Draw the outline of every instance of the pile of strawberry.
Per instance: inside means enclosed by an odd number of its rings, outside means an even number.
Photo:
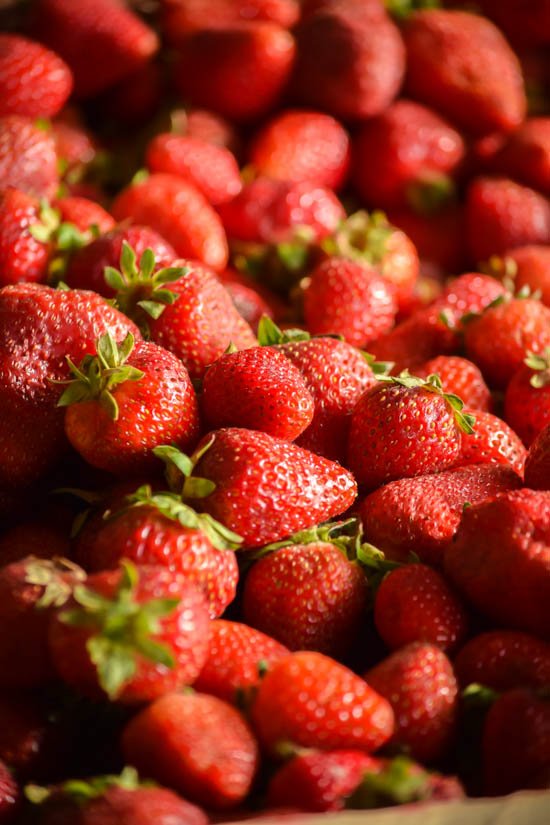
[[[550,787],[550,118],[544,109],[549,85],[550,4],[545,0],[478,0],[479,14],[469,4],[370,0],[14,0],[0,13],[0,823],[59,825],[196,825],[259,816],[365,808]]]

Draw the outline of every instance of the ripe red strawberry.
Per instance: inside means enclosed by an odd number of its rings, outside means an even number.
[[[34,13],[33,27],[42,41],[55,50],[69,64],[74,76],[74,92],[77,97],[88,97],[103,90],[134,71],[148,61],[158,49],[159,43],[156,33],[124,4],[111,0],[80,0],[78,9],[71,0],[38,0]]]
[[[545,349],[550,346],[550,308],[546,307],[539,301],[532,298],[519,298],[497,302],[477,317],[470,318],[464,326],[464,341],[467,357],[476,363],[490,387],[504,389],[517,371],[523,367],[525,358],[531,353],[536,355],[544,353]]]
[[[66,109],[58,118],[51,123],[51,135],[54,141],[61,176],[65,180],[80,181],[86,174],[92,165],[93,161],[97,159],[99,148],[94,136],[84,127],[77,113],[71,109]]]
[[[304,313],[307,327],[310,333],[316,335],[336,334],[342,336],[348,343],[363,348],[393,327],[396,311],[396,305],[393,291],[388,283],[378,271],[367,264],[340,257],[329,257],[310,273],[310,279],[304,293]]]
[[[466,635],[468,627],[468,616],[462,604],[438,572],[423,564],[408,564],[390,572],[383,580],[376,593],[374,608],[374,616],[377,630],[387,646],[394,651],[412,642],[426,642],[436,645],[446,652],[453,650],[460,645]]]
[[[527,490],[520,490],[501,494],[493,499],[465,509],[455,541],[445,549],[445,573],[467,599],[485,615],[511,629],[523,630],[550,639],[550,619],[547,608],[550,595],[550,493]]]
[[[454,737],[458,702],[458,689],[450,661],[438,647],[424,642],[414,642],[397,650],[365,674],[368,683],[391,703],[395,714],[396,726],[391,744],[404,748],[414,757],[423,762],[433,762],[440,758],[448,751]]]
[[[194,138],[171,133],[162,133],[154,137],[149,143],[146,150],[146,164],[151,173],[165,173],[183,178],[200,190],[209,202],[214,206],[229,201],[241,191],[242,185],[237,162],[233,154],[224,147]]]
[[[196,449],[198,454],[211,441],[210,445],[195,465],[193,472],[197,478],[205,478],[217,485],[212,493],[195,501],[197,509],[209,514],[242,537],[244,547],[258,547],[284,538],[300,530],[317,524],[345,512],[352,504],[356,495],[356,485],[352,475],[338,464],[287,442],[257,431],[234,428],[225,428],[205,437]]]
[[[347,120],[364,119],[378,114],[387,108],[399,91],[403,78],[405,66],[405,51],[399,31],[387,15],[369,13],[368,7],[363,13],[338,7],[334,9],[322,9],[306,17],[296,29],[298,53],[293,79],[293,94],[305,105],[327,111],[331,115]]]
[[[0,762],[0,823],[6,823],[11,822],[19,806],[20,800],[20,790],[18,785],[9,768],[2,762]]]
[[[216,28],[224,29],[238,23],[250,21],[270,21],[286,28],[290,28],[298,21],[300,10],[296,0],[187,0],[183,3],[163,2],[162,28],[169,42],[178,46],[187,34],[196,30]]]
[[[326,114],[298,109],[284,110],[267,123],[255,136],[249,151],[249,160],[257,172],[268,177],[285,181],[314,181],[320,185],[336,189],[342,186],[347,175],[350,157],[350,144],[348,134],[338,121]]]
[[[59,183],[55,145],[51,135],[45,130],[36,125],[31,119],[18,115],[7,115],[0,118],[0,178],[3,188],[12,186],[34,196],[41,198],[50,198],[56,193]]]
[[[106,118],[115,120],[123,127],[135,128],[143,125],[154,118],[161,106],[163,96],[165,92],[165,79],[161,65],[157,62],[147,62],[109,88],[102,94],[99,105]]]
[[[227,148],[238,157],[241,153],[241,146],[240,139],[233,124],[219,115],[208,110],[195,108],[171,110],[171,118],[172,132]]]
[[[321,539],[305,544],[297,539],[296,543],[276,550],[255,563],[246,578],[243,595],[243,613],[246,623],[273,637],[291,650],[314,650],[339,658],[345,655],[356,640],[366,613],[368,590],[367,579],[363,570],[357,561],[347,557],[346,544]]]
[[[478,367],[470,361],[462,357],[441,355],[434,358],[415,368],[415,372],[419,377],[426,378],[431,374],[437,374],[440,378],[445,391],[458,395],[471,410],[478,410],[489,411],[491,407],[491,398],[489,390]]]
[[[55,200],[55,208],[59,211],[62,222],[73,224],[76,228],[82,232],[88,232],[95,226],[101,235],[109,232],[114,229],[115,222],[111,215],[98,203],[87,198],[75,196],[67,196]]]
[[[207,657],[209,616],[205,596],[181,574],[159,567],[136,567],[126,560],[121,569],[94,574],[86,579],[85,585],[75,588],[71,599],[53,619],[49,631],[49,645],[53,662],[60,678],[79,693],[94,698],[106,697],[125,703],[139,703],[151,700],[193,682],[199,673]]]
[[[204,378],[201,399],[201,408],[205,422],[210,429],[230,426],[262,431],[278,438],[293,441],[305,430],[312,421],[314,410],[314,400],[298,368],[283,354],[271,348],[255,347],[239,352],[226,353],[216,360],[207,370]]]
[[[225,28],[205,28],[190,33],[180,44],[178,61],[174,68],[174,83],[182,99],[195,106],[207,108],[236,121],[245,121],[257,118],[271,110],[281,98],[291,72],[295,54],[295,44],[292,35],[280,26],[268,21],[235,23]]]
[[[258,765],[258,749],[256,741],[246,722],[235,708],[215,696],[197,693],[171,693],[158,699],[131,719],[123,733],[122,744],[126,760],[135,766],[141,773],[173,788],[192,801],[215,810],[224,810],[239,804],[248,794]]]
[[[0,35],[0,116],[12,114],[21,115],[33,118],[40,117],[53,117],[62,109],[72,89],[72,75],[70,69],[58,55],[36,42],[19,35],[5,33]]]
[[[460,684],[464,687],[477,682],[499,692],[519,687],[545,688],[550,682],[550,645],[531,635],[516,631],[496,630],[483,633],[469,640],[461,649],[454,661],[454,669]]]
[[[490,169],[500,174],[546,194],[550,196],[550,118],[546,117],[528,118],[517,130],[510,135],[498,151],[491,158]]]
[[[527,286],[533,292],[540,291],[541,295],[540,299],[546,306],[550,306],[550,250],[548,246],[535,244],[508,250],[504,254],[504,261],[511,259],[515,264],[517,269],[513,277],[514,286],[518,291]]]
[[[50,250],[50,245],[41,241],[33,235],[32,228],[41,223],[41,206],[35,198],[13,187],[10,186],[0,192],[0,287],[25,281],[30,282],[42,281],[46,279]]]
[[[332,659],[319,653],[306,651],[292,654],[277,663],[263,679],[251,712],[253,722],[261,743],[269,754],[277,755],[279,746],[289,742],[297,746],[327,750],[342,749],[355,749],[369,753],[378,749],[391,737],[394,727],[394,717],[390,704],[357,675]]]
[[[480,135],[495,131],[509,131],[520,124],[525,115],[526,101],[521,70],[516,56],[499,30],[487,19],[467,12],[431,9],[414,13],[406,22],[404,36],[407,52],[407,90],[414,98],[430,106],[473,134]]]
[[[459,133],[433,111],[417,103],[406,100],[399,100],[377,117],[369,120],[360,128],[354,143],[354,185],[364,202],[383,209],[413,206],[421,211],[431,211],[453,193],[453,178],[465,152],[464,143]]]
[[[492,795],[506,794],[529,787],[547,788],[548,766],[550,762],[550,701],[545,693],[539,694],[531,689],[519,688],[504,693],[493,705],[489,711],[485,723],[482,743],[485,793]]]
[[[529,354],[525,360],[525,365],[515,373],[506,390],[505,399],[505,418],[508,423],[529,447],[540,431],[550,424],[550,346],[544,352],[539,355]]]
[[[228,269],[219,274],[219,278],[230,295],[234,305],[240,314],[257,334],[261,319],[265,316],[271,319],[275,317],[284,317],[286,310],[285,305],[276,294],[262,284],[260,284],[251,277],[232,269]]]
[[[453,538],[458,528],[465,505],[484,501],[501,492],[521,487],[521,479],[511,468],[493,464],[480,464],[427,475],[393,481],[367,496],[361,503],[358,509],[368,538],[391,559],[405,562],[412,552],[417,554],[424,563],[441,566],[443,550]]]
[[[261,632],[245,624],[220,619],[210,622],[209,650],[208,657],[194,685],[195,690],[217,696],[221,699],[237,705],[249,695],[253,695],[264,674],[289,652],[283,645]]]
[[[66,353],[75,363],[94,350],[94,343],[100,335],[109,331],[118,341],[130,332],[139,338],[139,332],[132,322],[94,293],[75,290],[64,291],[34,284],[19,284],[0,289],[0,405],[2,409],[3,425],[0,437],[0,487],[21,487],[35,481],[59,460],[66,446],[63,425],[63,411],[56,406],[61,390],[56,382],[67,377]]]
[[[363,394],[353,411],[348,442],[348,464],[354,473],[359,484],[371,489],[393,480],[421,475],[446,469],[456,463],[460,453],[462,432],[472,431],[473,418],[461,412],[463,405],[458,397],[443,392],[438,376],[431,376],[426,381],[404,373],[395,378],[379,376],[379,384]]]
[[[228,253],[225,235],[219,218],[204,196],[196,187],[182,179],[172,175],[158,173],[150,176],[143,181],[131,185],[119,193],[112,206],[112,212],[115,219],[121,221],[130,217],[134,222],[146,225],[157,231],[175,250],[179,257],[196,259],[216,269],[222,269],[226,266]]]
[[[540,433],[530,447],[525,464],[525,485],[531,488],[550,491],[550,425]]]
[[[493,255],[502,254],[516,247],[534,244],[550,244],[550,206],[547,199],[534,190],[516,183],[506,177],[496,178],[481,177],[474,180],[468,188],[466,206],[466,240],[471,259],[477,262],[487,260]]]
[[[467,262],[464,246],[464,210],[462,205],[450,202],[439,210],[429,214],[421,214],[409,209],[388,210],[388,218],[392,224],[407,234],[416,248],[425,270],[435,273],[436,277],[446,276],[450,273],[459,273],[465,270]]]
[[[523,477],[524,466],[527,452],[519,436],[503,421],[498,417],[488,412],[469,410],[475,416],[475,426],[472,433],[463,433],[461,452],[458,463],[462,465],[473,464],[477,465],[486,462],[501,464],[511,467],[519,476]]]

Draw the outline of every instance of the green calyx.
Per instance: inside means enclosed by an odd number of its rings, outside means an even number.
[[[425,379],[411,375],[408,370],[405,370],[397,376],[381,375],[377,375],[378,380],[396,384],[409,389],[418,388],[440,395],[452,409],[455,420],[460,429],[467,434],[472,434],[474,430],[475,418],[472,414],[463,412],[464,403],[457,395],[444,392],[441,380],[437,374],[431,374]]]
[[[346,809],[368,809],[400,805],[430,798],[429,773],[421,768],[411,760],[403,756],[393,758],[380,772],[366,772],[358,786],[346,801]]]
[[[78,229],[74,224],[61,221],[61,215],[59,211],[49,205],[47,201],[42,200],[40,204],[39,222],[30,226],[29,231],[33,238],[41,243],[50,245],[51,251],[48,266],[48,284],[56,285],[61,281],[66,270],[68,262],[72,253],[85,246],[100,234],[97,226],[93,225],[85,232]]]
[[[144,251],[138,263],[135,252],[127,242],[123,242],[120,260],[120,270],[106,266],[104,273],[105,281],[116,293],[115,304],[126,315],[136,321],[144,334],[148,334],[148,319],[158,319],[168,305],[172,305],[180,297],[177,293],[167,288],[167,284],[173,283],[186,275],[190,270],[185,267],[170,267],[161,269],[155,272],[155,259],[153,251],[149,248]]]
[[[88,653],[97,670],[99,683],[111,700],[115,700],[123,688],[137,672],[139,656],[167,668],[173,668],[175,664],[174,655],[167,645],[156,642],[155,637],[161,632],[161,619],[170,615],[179,603],[179,599],[153,599],[147,602],[138,602],[135,597],[139,579],[138,569],[128,561],[123,561],[120,582],[112,598],[108,598],[83,585],[74,587],[73,596],[77,606],[60,614],[60,620],[69,625],[89,630],[91,634],[86,644]]]
[[[53,607],[60,607],[65,604],[72,595],[75,584],[84,581],[86,577],[85,571],[68,559],[56,557],[52,559],[42,559],[31,557],[25,565],[25,581],[30,584],[44,588],[41,596],[36,603],[36,608],[43,609]]]
[[[550,347],[546,347],[543,353],[539,354],[530,352],[525,359],[524,363],[535,372],[530,379],[531,386],[537,389],[550,385]]]
[[[277,326],[273,320],[266,315],[263,315],[260,320],[258,326],[257,338],[260,346],[274,346],[292,342],[310,340],[310,334],[303,330],[299,329],[282,330]]]
[[[497,255],[493,255],[485,262],[480,263],[479,268],[480,272],[490,275],[498,280],[500,280],[507,290],[513,294],[515,291],[515,281],[518,270],[517,264],[511,257],[501,257]]]
[[[101,796],[108,790],[115,787],[131,791],[146,787],[154,787],[154,782],[141,782],[136,769],[127,765],[119,775],[106,775],[85,779],[71,779],[54,788],[56,793],[60,792],[79,804],[85,804],[91,800]],[[24,790],[26,799],[34,804],[41,804],[51,797],[53,792],[51,788],[35,785],[27,785]]]
[[[63,407],[82,402],[97,400],[112,419],[116,421],[119,417],[119,406],[111,390],[128,381],[139,381],[145,375],[142,371],[125,363],[134,349],[134,337],[130,332],[119,346],[109,332],[100,337],[96,343],[97,356],[86,355],[78,367],[67,357],[67,361],[73,378],[63,383],[68,385],[58,401],[58,406]]]
[[[456,198],[456,188],[453,179],[445,174],[428,172],[420,177],[409,185],[406,193],[409,204],[415,212],[424,215],[430,215],[436,213]]]
[[[384,0],[384,5],[389,13],[398,20],[406,20],[413,12],[428,9],[440,8],[441,3],[437,0]]]
[[[343,221],[337,230],[323,241],[321,245],[324,252],[331,256],[335,255],[367,263],[372,266],[377,266],[382,262],[387,252],[387,244],[390,237],[396,230],[388,221],[384,213],[380,211],[375,211],[370,214],[363,209],[353,214]]]
[[[278,291],[287,292],[308,270],[315,244],[315,236],[310,226],[298,226],[293,229],[292,236],[287,240],[275,243],[241,242],[237,241],[232,243],[233,263],[238,270]]]

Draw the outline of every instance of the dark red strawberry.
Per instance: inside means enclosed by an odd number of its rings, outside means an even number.
[[[7,115],[0,118],[0,178],[3,188],[12,186],[38,198],[50,198],[54,196],[59,184],[59,179],[55,146],[52,136],[48,131],[36,125],[31,119],[18,115]]]
[[[19,691],[15,692],[1,692],[0,697],[0,760],[9,765],[20,777],[27,778],[47,775],[48,765],[53,755],[59,755],[52,746],[52,727],[49,715],[48,701],[44,702],[32,692]]]
[[[162,26],[168,40],[177,46],[187,34],[196,30],[216,28],[224,29],[236,23],[261,20],[274,22],[285,28],[291,28],[298,20],[300,9],[296,0],[188,0],[183,4],[178,2],[169,2],[163,4]]]
[[[525,365],[517,371],[508,385],[505,396],[505,418],[508,423],[522,439],[524,443],[528,446],[532,443],[540,431],[550,424],[550,346],[540,355],[530,354],[525,360]]]
[[[68,557],[70,546],[68,532],[60,525],[53,525],[44,520],[27,518],[24,522],[9,528],[0,535],[0,565],[3,566],[16,561],[20,561],[29,556],[52,559],[56,557]]]
[[[289,743],[307,748],[319,748],[324,750],[347,749],[361,750],[369,753],[378,749],[391,737],[394,727],[394,717],[390,704],[361,678],[334,660],[320,653],[304,651],[292,654],[280,661],[270,670],[262,681],[252,709],[252,719],[261,743],[270,754],[277,755],[281,746]]]
[[[391,559],[406,561],[412,552],[416,554],[426,563],[441,566],[443,550],[453,538],[459,526],[463,510],[466,505],[486,500],[501,492],[521,487],[521,479],[511,468],[493,464],[480,464],[391,482],[367,496],[358,508],[368,538]]]
[[[424,268],[428,273],[433,272],[436,277],[440,279],[451,273],[459,273],[465,270],[467,263],[467,257],[464,247],[464,205],[450,202],[438,211],[427,214],[421,214],[410,209],[388,210],[388,219],[408,236],[414,244]]]
[[[224,810],[239,804],[248,794],[258,766],[258,745],[246,722],[235,708],[215,696],[197,693],[171,693],[158,699],[136,715],[128,724],[123,734],[122,743],[125,758],[145,776],[151,777],[176,790],[192,801],[215,810]]]
[[[20,790],[18,785],[9,768],[2,762],[0,762],[0,823],[6,823],[11,822],[19,806],[20,800]]]
[[[219,115],[206,109],[190,108],[172,110],[171,115],[172,132],[227,148],[236,156],[240,156],[242,149],[240,139],[233,124]]]
[[[473,363],[462,357],[441,355],[434,358],[415,368],[415,372],[419,377],[426,378],[431,374],[437,374],[440,378],[445,391],[458,395],[471,410],[478,410],[489,411],[491,407],[491,398],[489,390],[478,367]]]
[[[520,490],[501,494],[493,499],[470,507],[465,510],[455,541],[445,551],[445,573],[471,603],[485,615],[511,629],[523,630],[550,639],[550,619],[547,608],[550,597],[550,493],[527,490]]]
[[[532,444],[528,453],[525,465],[525,485],[531,488],[550,491],[550,425],[541,432]]]
[[[503,421],[498,417],[490,413],[479,410],[468,411],[475,417],[475,425],[472,433],[463,433],[461,452],[458,462],[460,465],[473,464],[477,465],[486,462],[501,464],[511,467],[519,476],[523,477],[524,466],[527,452],[519,436]]]
[[[27,281],[31,282],[44,281],[47,275],[47,270],[51,249],[50,244],[34,236],[33,228],[42,225],[41,215],[43,211],[38,200],[22,191],[10,186],[0,192],[0,286]],[[51,209],[46,213],[51,215]]]
[[[33,118],[55,116],[64,105],[72,90],[72,75],[70,69],[58,55],[36,42],[16,34],[0,33],[0,116],[12,114],[21,115]]]
[[[465,687],[473,683],[482,684],[496,691],[502,691],[520,687],[544,688],[550,684],[550,645],[531,635],[517,631],[495,630],[477,635],[463,646],[454,661],[454,669],[460,684]]]
[[[516,56],[499,30],[488,19],[470,13],[452,10],[429,9],[415,13],[406,21],[404,35],[407,52],[407,89],[414,98],[432,107],[470,132],[480,135],[495,131],[509,131],[520,124],[525,115],[526,101],[521,70]]]
[[[527,119],[517,130],[510,135],[498,151],[491,158],[490,169],[500,174],[546,194],[550,196],[550,118],[545,117]]]

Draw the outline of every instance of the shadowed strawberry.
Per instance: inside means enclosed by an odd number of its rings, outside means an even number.
[[[215,27],[224,29],[236,23],[260,20],[273,22],[290,29],[299,19],[300,8],[296,0],[186,0],[185,4],[177,3],[163,3],[162,28],[169,42],[177,46],[189,32]]]
[[[30,195],[40,198],[50,198],[54,196],[59,184],[56,153],[53,139],[49,132],[38,126],[29,118],[17,115],[7,115],[0,118],[0,178],[3,188],[12,186]]]
[[[507,387],[505,397],[505,417],[507,422],[521,438],[528,448],[542,430],[550,424],[550,345],[540,354],[529,353],[526,358],[524,366],[515,373]]]
[[[49,629],[49,642],[52,659],[59,677],[76,691],[92,698],[105,698],[126,703],[137,703],[148,701],[193,682],[199,673],[207,657],[209,616],[205,598],[196,587],[180,574],[161,567],[137,567],[125,560],[119,570],[101,572],[88,577],[83,585],[74,588],[71,601],[54,618]]]
[[[59,211],[62,223],[70,223],[83,233],[88,233],[88,237],[94,237],[94,232],[96,228],[101,235],[110,231],[114,228],[115,222],[111,215],[97,202],[84,197],[70,195],[54,200],[55,208]]]
[[[62,108],[70,94],[73,85],[71,70],[58,55],[37,42],[16,34],[4,33],[0,35],[0,116],[12,114],[21,115],[33,118],[46,118],[55,116]]]
[[[415,368],[415,372],[419,377],[426,378],[431,374],[436,374],[440,377],[443,387],[447,391],[457,395],[463,400],[465,406],[473,410],[489,411],[491,407],[491,398],[489,390],[478,367],[472,362],[463,357],[440,355]]]
[[[550,645],[542,640],[528,634],[517,631],[496,630],[483,633],[469,640],[460,650],[454,660],[453,666],[459,683],[464,687],[474,683],[481,684],[499,692],[519,687],[543,688],[550,683]]]
[[[12,822],[13,818],[19,807],[20,801],[20,790],[16,780],[7,765],[0,761],[0,822],[5,823]]]
[[[52,249],[50,243],[37,238],[33,228],[40,224],[42,209],[37,199],[11,186],[9,186],[0,193],[0,286],[21,282],[46,281],[49,259]]]
[[[511,274],[515,290],[520,291],[527,287],[533,293],[541,292],[540,299],[546,306],[550,306],[550,246],[532,244],[504,251],[502,259],[498,259],[496,270],[498,277],[504,277]],[[516,265],[511,273],[510,260]]]
[[[27,518],[24,522],[13,526],[0,534],[0,565],[4,566],[13,562],[22,560],[28,556],[34,556],[40,558],[52,559],[56,557],[68,557],[70,553],[70,546],[68,530],[64,530],[61,526],[49,524],[45,519],[34,519]]]
[[[486,462],[501,464],[511,467],[522,478],[527,452],[519,436],[503,421],[498,417],[488,412],[477,410],[468,410],[475,418],[476,424],[472,433],[463,433],[461,450],[458,465],[478,464]]]
[[[518,181],[543,193],[550,195],[550,118],[545,117],[529,118],[515,131],[511,133],[501,147],[492,157],[490,161],[490,169],[500,174]]]
[[[550,425],[542,430],[530,447],[525,464],[525,484],[530,488],[550,491]]]

